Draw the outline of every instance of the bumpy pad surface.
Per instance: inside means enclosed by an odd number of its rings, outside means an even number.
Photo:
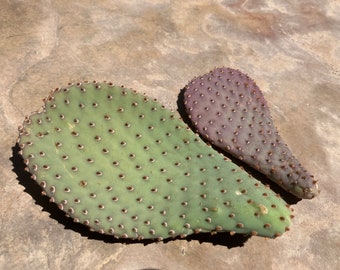
[[[155,101],[126,88],[115,86],[109,83],[84,83],[54,90],[45,100],[45,105],[42,110],[27,117],[20,129],[19,145],[26,164],[33,177],[57,205],[77,222],[81,222],[96,231],[118,237],[135,239],[152,238],[161,239],[201,232],[226,231],[233,233],[248,233],[271,237],[280,235],[287,230],[290,223],[291,210],[281,198],[241,169],[208,146],[175,115]]]
[[[301,198],[314,198],[319,192],[317,181],[307,171],[293,155],[291,151],[281,137],[273,124],[270,112],[266,102],[260,90],[253,80],[246,75],[237,70],[228,68],[217,68],[207,74],[198,77],[189,82],[185,89],[184,97],[186,110],[193,124],[199,133],[215,145],[228,152],[264,174],[288,191]]]

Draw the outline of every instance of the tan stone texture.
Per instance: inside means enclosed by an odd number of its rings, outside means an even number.
[[[38,1],[0,0],[0,135],[2,142],[0,146],[0,269],[202,269],[340,269],[340,45],[340,2],[336,0],[314,1],[248,0],[226,0],[168,1],[152,0],[114,1],[64,0]],[[42,106],[42,98],[56,87],[84,80],[108,80],[120,85],[124,85],[156,98],[168,108],[176,109],[178,94],[190,79],[219,66],[238,68],[255,79],[269,103],[275,123],[283,137],[298,158],[320,182],[321,194],[312,200],[297,200],[288,196],[296,212],[290,231],[276,239],[236,236],[232,237],[225,233],[212,236],[208,235],[160,242],[132,242],[112,239],[85,231],[65,217],[39,193],[28,174],[24,173],[16,148],[17,129],[26,115]]]

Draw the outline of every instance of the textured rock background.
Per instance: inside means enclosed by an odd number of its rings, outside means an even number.
[[[53,1],[8,1],[0,0],[0,122],[1,126],[0,187],[0,269],[221,269],[340,269],[340,165],[340,46],[340,2],[335,0],[317,1],[282,1],[276,0],[236,1],[162,1],[158,0],[118,1],[61,0]],[[25,116],[42,105],[42,99],[52,89],[72,81],[93,80],[109,80],[117,84],[122,84],[157,98],[169,108],[175,109],[179,92],[191,78],[222,65],[240,69],[255,79],[267,98],[276,124],[286,141],[305,166],[320,180],[321,194],[316,199],[300,201],[286,197],[294,206],[296,216],[290,231],[275,240],[253,237],[248,239],[241,236],[230,237],[226,234],[190,238],[157,243],[120,241],[87,232],[67,219],[45,198],[39,197],[39,191],[25,173],[15,148],[17,128]]]

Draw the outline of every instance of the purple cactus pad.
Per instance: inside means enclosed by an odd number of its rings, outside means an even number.
[[[224,68],[217,68],[206,74],[195,78],[186,85],[184,96],[184,104],[190,120],[198,132],[211,143],[236,157],[262,173],[288,191],[300,198],[311,199],[319,193],[317,182],[307,171],[293,155],[287,145],[282,139],[274,125],[267,103],[260,89],[250,77],[236,69]]]

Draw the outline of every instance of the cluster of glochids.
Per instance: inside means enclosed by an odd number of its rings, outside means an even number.
[[[85,82],[55,89],[45,100],[43,108],[26,118],[20,127],[18,141],[24,161],[33,178],[42,188],[44,193],[75,221],[86,225],[92,230],[120,238],[143,239],[161,239],[178,236],[183,237],[194,233],[228,231],[232,234],[238,233],[272,237],[277,237],[289,229],[293,211],[288,204],[269,188],[261,183],[203,141],[198,135],[191,131],[177,115],[154,100],[132,90],[106,82]],[[256,152],[255,165],[266,173],[268,163],[275,163],[270,173],[278,177],[283,174],[301,175],[298,181],[293,177],[280,179],[285,188],[305,197],[311,197],[314,182],[307,178],[304,170],[297,171],[300,166],[289,155],[291,151],[280,141],[276,131],[272,131],[274,143],[268,134],[271,121],[262,114],[269,113],[258,89],[246,93],[245,81],[251,82],[239,72],[228,69],[220,69],[194,80],[187,86],[185,96],[189,114],[198,131],[202,131],[204,136],[225,149],[235,150],[238,157],[246,161],[255,154],[239,143],[242,136],[252,147],[257,146],[261,150]],[[224,100],[233,100],[229,90],[222,93],[223,85],[235,79],[235,73],[243,80],[234,86],[234,91],[239,91],[238,85],[243,87],[234,102],[247,104],[231,108],[233,121],[229,120],[229,115],[224,107],[231,104],[208,96],[212,90],[214,96],[225,95]],[[244,118],[252,122],[253,127],[247,126],[254,136],[241,135],[241,128],[236,129],[240,135],[235,134],[235,127],[246,123]],[[238,119],[235,113],[239,107],[251,111],[251,117],[240,111]],[[275,164],[283,158],[288,159],[283,165]],[[262,138],[259,134],[265,136],[267,142],[260,145]],[[257,101],[261,105],[257,110],[253,109]],[[262,132],[254,132],[257,126],[261,127]],[[223,128],[231,123],[233,128]],[[279,146],[284,148],[276,153]],[[220,109],[215,104],[220,103]],[[270,162],[265,161],[270,157]]]

